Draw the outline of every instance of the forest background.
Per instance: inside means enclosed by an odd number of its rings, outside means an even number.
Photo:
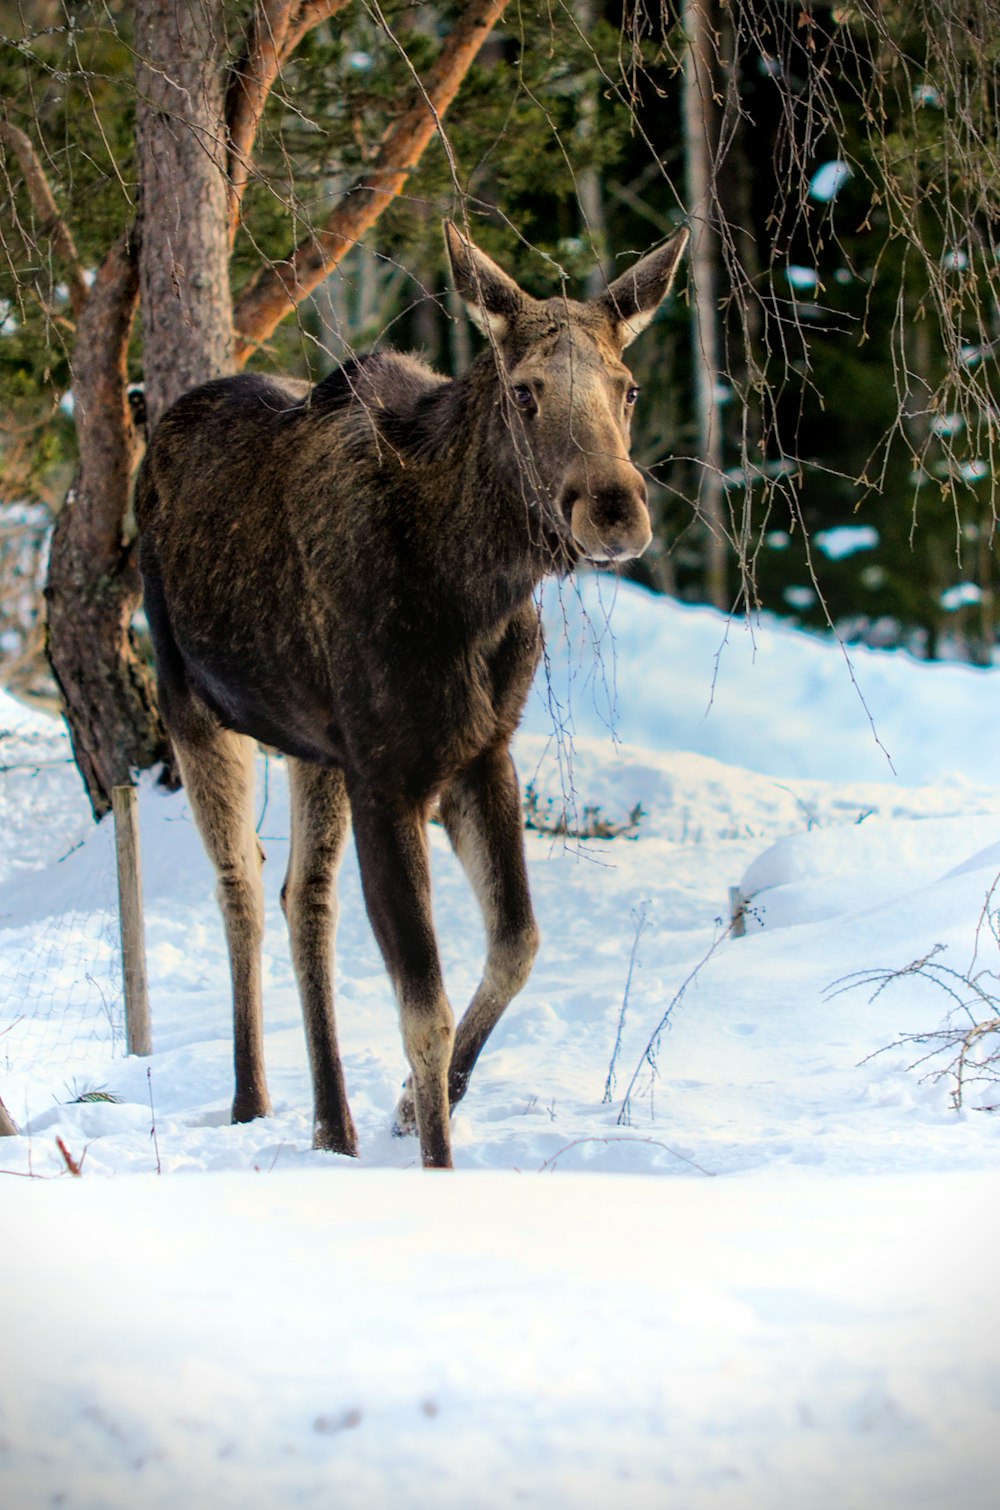
[[[409,4],[363,0],[0,1],[0,681],[21,693],[54,696],[42,603],[47,580],[49,651],[95,812],[120,774],[159,755],[126,497],[147,424],[182,387],[243,364],[318,379],[350,353],[383,344],[420,350],[443,371],[461,371],[478,342],[447,286],[439,222],[450,215],[534,294],[584,296],[685,222],[693,232],[687,280],[634,355],[641,396],[633,452],[651,484],[655,546],[629,570],[648,588],[738,613],[762,608],[848,640],[988,664],[995,658],[994,501],[1000,270],[998,92],[1000,12],[994,0],[819,5],[800,0],[684,0],[679,5],[589,0],[537,5],[481,0]],[[97,692],[85,686],[91,661],[117,667]]]

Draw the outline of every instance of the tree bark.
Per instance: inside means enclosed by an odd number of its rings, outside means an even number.
[[[136,134],[141,200],[142,247],[140,269],[145,395],[148,422],[152,426],[166,407],[190,387],[233,371],[232,305],[229,280],[229,219],[223,67],[226,43],[222,0],[136,0],[137,107]]]
[[[608,262],[609,242],[606,210],[600,173],[592,163],[587,163],[576,172],[576,191],[582,229],[589,240],[594,263],[585,283],[585,293],[588,298],[596,298],[606,289],[610,270]],[[599,98],[600,76],[595,70],[593,77],[588,80],[579,99],[575,136],[583,153],[589,155],[599,130]],[[581,35],[590,38],[598,15],[595,0],[574,0],[573,13]]]
[[[724,513],[722,423],[717,394],[720,368],[717,272],[719,239],[712,220],[716,199],[713,181],[715,93],[712,64],[714,37],[709,10],[711,0],[684,0],[682,15],[687,44],[683,80],[683,116],[687,189],[691,220],[689,262],[691,273],[691,330],[697,424],[701,462],[697,503],[707,531],[705,588],[708,600],[723,612],[731,608],[727,587],[727,546]]]
[[[758,605],[754,550],[753,479],[764,453],[764,420],[761,377],[767,353],[762,350],[763,325],[760,292],[763,280],[759,245],[753,231],[752,187],[755,175],[747,137],[747,120],[741,105],[741,75],[746,62],[740,51],[740,34],[730,7],[720,7],[718,14],[724,54],[720,64],[726,92],[718,127],[719,142],[715,186],[720,222],[726,227],[726,243],[719,237],[719,263],[725,274],[728,311],[720,317],[721,357],[725,370],[723,385],[728,381],[737,397],[720,415],[720,437],[743,458],[745,477],[738,513],[734,495],[726,494],[731,542],[736,558],[734,564],[745,609],[749,612]],[[729,608],[737,601],[737,593],[731,590]],[[751,48],[752,67],[760,55]]]
[[[63,700],[75,758],[97,819],[109,810],[113,786],[128,782],[134,769],[147,767],[168,754],[149,672],[137,655],[130,624],[139,600],[139,582],[133,554],[123,537],[131,476],[140,443],[128,406],[126,354],[138,299],[137,245],[127,234],[115,244],[98,273],[79,321],[73,364],[73,389],[80,455],[79,470],[58,517],[53,536],[46,589],[48,657]]]
[[[112,788],[130,781],[134,772],[169,757],[169,746],[158,715],[152,676],[137,654],[131,624],[141,593],[134,549],[125,538],[131,479],[142,443],[130,414],[127,393],[127,351],[141,290],[143,303],[145,400],[150,423],[190,385],[232,371],[232,321],[228,274],[227,208],[221,67],[224,38],[221,0],[139,0],[136,17],[141,253],[138,234],[125,234],[108,255],[80,314],[72,366],[80,467],[54,531],[47,586],[49,658],[63,701],[77,763],[97,819],[110,809]]]

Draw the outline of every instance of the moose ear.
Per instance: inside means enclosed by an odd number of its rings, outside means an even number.
[[[451,221],[444,221],[444,232],[456,290],[462,298],[471,317],[483,332],[498,341],[504,339],[515,316],[527,304],[527,297],[513,280],[501,268],[463,236]]]
[[[670,290],[681,258],[687,245],[689,233],[685,227],[662,246],[646,255],[612,283],[597,302],[605,308],[616,325],[623,347],[627,347],[650,323],[657,309]]]

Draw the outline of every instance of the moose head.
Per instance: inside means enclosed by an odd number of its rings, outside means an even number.
[[[518,454],[525,488],[559,535],[572,541],[573,553],[597,562],[621,561],[641,554],[651,541],[646,484],[629,458],[631,416],[640,392],[622,354],[647,325],[670,289],[689,236],[684,229],[612,282],[603,295],[583,303],[561,297],[534,299],[449,222],[444,225],[455,285],[471,316],[491,342],[504,382],[503,398],[509,439]]]

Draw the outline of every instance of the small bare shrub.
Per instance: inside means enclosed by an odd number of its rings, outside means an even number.
[[[850,990],[870,988],[870,1004],[891,986],[915,977],[930,981],[952,1001],[942,1024],[931,1030],[904,1033],[863,1059],[863,1064],[889,1051],[902,1048],[923,1050],[908,1066],[908,1070],[921,1071],[921,1079],[929,1082],[950,1081],[949,1097],[956,1112],[965,1105],[967,1092],[973,1086],[1000,1084],[1000,976],[994,971],[972,967],[964,973],[940,961],[947,947],[939,942],[925,955],[900,968],[880,968],[852,973],[834,982],[825,994],[826,1001]],[[976,1110],[991,1111],[1000,1110],[1000,1102],[979,1105]]]

